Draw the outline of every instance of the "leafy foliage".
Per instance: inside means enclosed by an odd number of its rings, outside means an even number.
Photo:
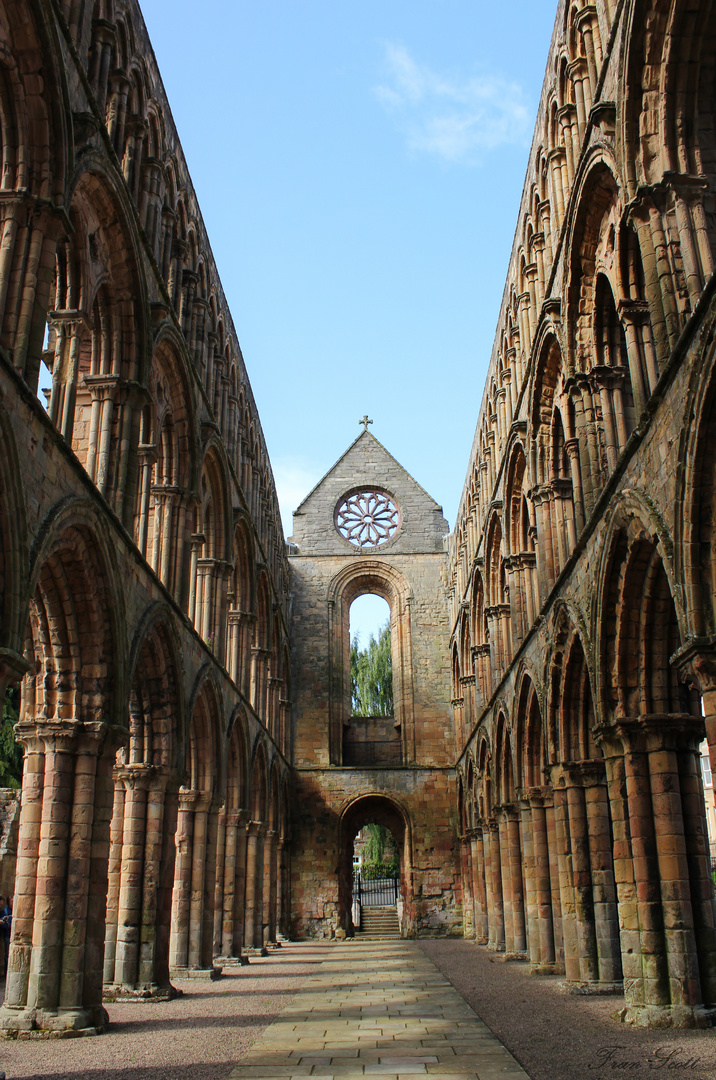
[[[364,858],[361,870],[362,875],[365,880],[387,877],[393,877],[399,875],[399,860],[393,848],[394,843],[392,835],[385,826],[372,823],[366,826],[368,837],[364,850]],[[391,850],[386,859],[386,850],[389,846]]]
[[[367,649],[360,649],[358,635],[354,636],[351,642],[350,660],[351,664],[351,700],[353,716],[393,716],[393,694],[390,626],[388,621],[379,633],[378,640],[371,634]]]
[[[0,727],[0,787],[19,788],[21,784],[23,755],[22,747],[15,742],[14,729],[18,719],[19,697],[21,691],[17,688],[8,688],[3,705],[2,720]]]

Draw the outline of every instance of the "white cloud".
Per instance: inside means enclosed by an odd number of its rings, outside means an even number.
[[[484,73],[465,78],[446,77],[415,61],[404,46],[385,44],[386,82],[374,88],[376,97],[394,118],[410,149],[434,154],[449,162],[473,164],[479,162],[485,153],[505,144],[525,143],[529,133],[529,116],[521,86],[495,73]]]
[[[279,458],[272,461],[272,466],[283,526],[286,538],[292,535],[293,529],[293,512],[321,478],[322,474],[320,468],[316,467],[311,468],[305,461],[297,458]]]

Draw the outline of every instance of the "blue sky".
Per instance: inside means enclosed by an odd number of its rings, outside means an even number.
[[[143,0],[142,6],[245,357],[275,473],[284,520],[359,433],[358,419],[366,412],[374,421],[371,430],[439,503],[453,527],[478,412],[505,276],[554,16],[554,0],[515,0],[503,5],[476,0],[284,0]]]

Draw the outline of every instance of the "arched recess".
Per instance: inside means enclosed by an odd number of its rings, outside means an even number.
[[[672,546],[660,523],[656,524],[638,493],[626,491],[611,512],[601,561],[597,613],[599,668],[605,673],[600,702],[604,716],[596,734],[605,755],[615,842],[621,853],[615,865],[620,912],[622,957],[628,1018],[661,1017],[662,1022],[694,1022],[705,1004],[716,1000],[716,938],[699,749],[705,730],[698,696],[679,680],[677,671],[681,633],[664,552]]]
[[[146,288],[141,272],[137,237],[131,225],[132,216],[122,184],[98,155],[88,154],[83,159],[83,172],[76,178],[68,211],[73,228],[71,236],[57,246],[54,285],[48,314],[49,344],[45,359],[53,374],[48,412],[54,425],[72,447],[90,477],[126,526],[131,528],[134,509],[138,425],[135,420],[143,402],[135,387],[144,375],[139,363],[145,351]]]
[[[71,153],[71,112],[61,47],[56,35],[55,22],[19,0],[8,0],[0,13],[0,189],[3,193],[2,254],[0,261],[0,340],[15,368],[33,391],[37,391],[50,283],[44,269],[53,262],[56,244],[64,231],[63,207],[66,194]]]
[[[189,713],[189,725],[184,764],[185,782],[179,790],[179,806],[176,836],[176,853],[170,950],[170,967],[178,972],[189,969],[211,973],[214,947],[214,919],[216,899],[217,842],[220,792],[224,789],[220,697],[207,664],[198,676]]]
[[[251,654],[250,695],[251,704],[256,714],[268,729],[268,698],[270,667],[272,623],[271,589],[267,570],[263,565],[258,569],[256,588],[256,609],[254,619]]]
[[[7,1026],[102,1027],[107,1020],[102,1005],[102,970],[113,766],[116,749],[126,738],[126,717],[121,715],[126,665],[123,606],[109,546],[91,505],[70,499],[41,528],[31,556],[31,598],[25,655],[30,669],[23,683],[17,736],[25,752],[12,942],[3,1019]]]
[[[527,464],[523,447],[520,443],[514,443],[508,464],[505,498],[506,512],[506,531],[508,542],[507,572],[510,580],[511,629],[513,638],[512,647],[515,652],[533,624],[540,607],[537,574],[535,539],[536,530],[533,523],[533,510],[528,499],[529,480],[527,474]]]
[[[505,955],[514,958],[524,958],[526,951],[526,933],[522,863],[522,838],[520,834],[520,813],[515,801],[515,761],[513,755],[513,741],[506,713],[499,711],[497,717],[494,746],[495,804],[493,810],[497,825],[497,850],[499,854],[499,872],[501,883]],[[496,850],[493,845],[493,859]]]
[[[226,758],[226,785],[223,806],[219,821],[224,834],[224,847],[223,864],[219,865],[217,879],[217,910],[215,921],[218,926],[215,936],[215,947],[222,957],[240,957],[244,939],[244,910],[246,883],[246,866],[249,774],[248,769],[248,738],[247,721],[243,708],[238,706],[229,724]]]
[[[385,599],[390,608],[391,646],[395,729],[400,739],[400,760],[390,764],[409,764],[415,761],[416,750],[414,724],[413,675],[410,612],[411,594],[408,582],[398,569],[377,559],[364,558],[346,566],[331,581],[327,593],[329,649],[329,756],[331,764],[342,764],[344,732],[350,721],[351,707],[349,611],[352,601],[364,593],[373,593]]]
[[[479,873],[476,891],[482,899],[482,910],[478,925],[481,929],[481,935],[491,950],[505,952],[505,928],[500,833],[495,794],[495,774],[497,767],[490,745],[489,732],[483,728],[478,740],[476,786],[478,818],[476,823],[478,830],[478,861]]]
[[[250,696],[251,659],[253,628],[254,595],[256,576],[254,541],[248,520],[242,517],[236,525],[234,532],[231,558],[232,570],[227,597],[228,606],[227,621],[227,668],[232,678],[245,697]]]
[[[485,612],[485,601],[483,575],[477,565],[473,573],[471,595],[471,636],[473,644],[476,695],[482,708],[486,706],[492,694],[493,684],[490,657],[490,638],[487,620]]]
[[[568,981],[577,984],[597,984],[607,987],[619,985],[622,977],[613,854],[614,840],[611,824],[605,762],[594,737],[595,720],[591,676],[580,631],[567,607],[559,604],[555,617],[549,659],[548,694],[548,720],[557,853],[565,970]]]
[[[470,629],[469,611],[465,609],[460,620],[459,635],[459,667],[457,692],[455,696],[462,699],[462,728],[465,736],[469,735],[475,723],[477,714],[476,683]],[[464,737],[459,745],[460,750],[466,741]]]
[[[561,909],[560,904],[553,792],[548,777],[546,740],[538,695],[532,677],[525,671],[519,682],[515,728],[515,743],[521,758],[519,772],[523,869],[527,953],[533,970],[542,973],[555,972],[563,958]]]
[[[136,636],[130,664],[131,686],[129,698],[129,742],[117,752],[114,773],[114,803],[112,815],[104,973],[107,992],[141,993],[143,997],[173,995],[169,979],[169,950],[177,816],[184,708],[180,688],[178,647],[169,610],[156,604],[148,611]]]
[[[460,652],[457,641],[453,641],[451,662],[452,684],[452,696],[451,703],[453,711],[457,747],[464,745],[465,739],[464,703],[462,685]]]
[[[675,332],[677,315],[692,310],[703,287],[713,271],[716,230],[713,195],[716,188],[716,133],[712,105],[716,88],[716,74],[712,60],[716,47],[716,14],[706,0],[691,5],[682,0],[660,3],[656,0],[632,0],[625,23],[625,75],[620,88],[619,112],[622,122],[619,132],[619,149],[628,179],[630,198],[637,196],[635,209],[641,221],[645,241],[654,249],[659,231],[670,247],[671,281],[654,283],[668,288],[663,298],[664,314]],[[665,185],[657,200],[650,195],[654,185]]]
[[[512,646],[510,624],[510,603],[502,525],[498,512],[494,511],[487,528],[487,537],[485,549],[486,603],[485,613],[488,625],[493,677],[493,685],[498,685],[510,661],[512,654]]]
[[[186,568],[185,559],[189,497],[196,469],[193,394],[184,364],[182,348],[170,329],[165,329],[155,347],[149,380],[150,402],[142,408],[138,454],[139,475],[135,505],[135,539],[140,550],[164,584],[180,603],[186,596]]]
[[[716,468],[716,376],[714,368],[715,349],[710,348],[702,364],[696,365],[683,421],[679,458],[680,464],[675,520],[675,576],[684,599],[685,644],[680,650],[680,668],[682,676],[695,686],[701,694],[712,770],[716,770],[716,600]]]
[[[22,661],[23,643],[27,621],[27,601],[28,583],[25,569],[28,564],[26,517],[20,466],[14,434],[4,406],[0,405],[0,692],[4,696],[6,684],[16,682],[26,669]]]
[[[623,199],[610,163],[598,155],[590,164],[580,185],[573,230],[569,238],[569,269],[567,331],[573,350],[567,362],[577,375],[580,411],[584,418],[583,436],[594,441],[595,455],[590,457],[591,479],[596,491],[600,490],[613,471],[635,425],[638,413],[645,407],[650,385],[643,345],[629,323],[629,296],[624,294],[620,265],[621,222],[623,211]]]
[[[228,539],[231,535],[228,472],[223,446],[214,440],[206,450],[199,480],[199,494],[195,514],[190,571],[189,616],[201,637],[220,662],[224,660],[225,636],[226,595],[230,571]]]
[[[338,916],[339,926],[343,927],[349,935],[353,933],[352,908],[353,868],[353,843],[359,832],[368,824],[384,825],[394,837],[400,864],[400,886],[402,902],[402,917],[400,921],[401,937],[416,937],[416,905],[413,893],[413,847],[411,818],[408,811],[397,799],[378,793],[368,792],[344,804],[340,812],[338,837],[339,863]]]

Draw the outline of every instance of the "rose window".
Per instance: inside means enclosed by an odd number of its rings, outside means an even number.
[[[398,507],[388,495],[378,490],[363,490],[348,496],[340,505],[336,513],[335,520],[337,530],[348,541],[358,547],[375,547],[384,543],[394,535],[400,525],[400,515]]]

